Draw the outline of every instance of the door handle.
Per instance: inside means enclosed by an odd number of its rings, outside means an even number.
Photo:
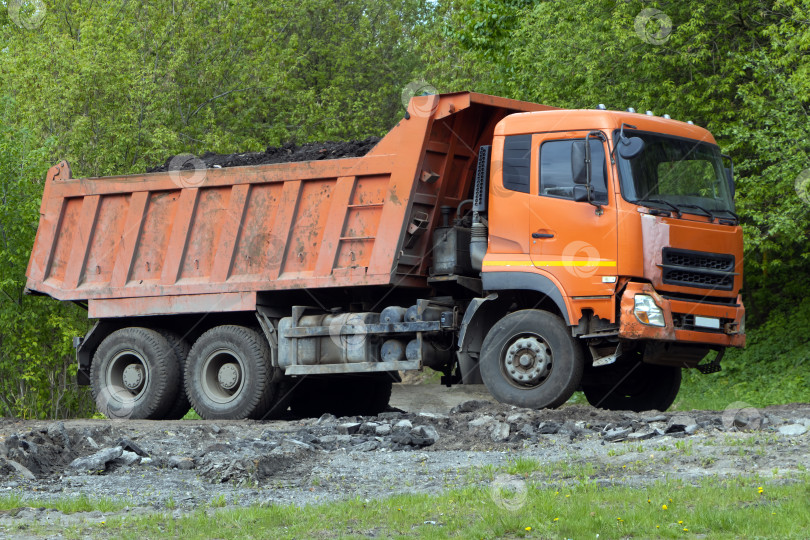
[[[551,233],[542,233],[534,232],[536,233],[532,233],[532,238],[537,239],[544,239],[553,238],[555,234]]]

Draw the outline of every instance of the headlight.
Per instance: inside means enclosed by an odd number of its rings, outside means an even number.
[[[634,314],[639,321],[643,324],[662,327],[665,326],[664,315],[660,307],[657,305],[652,297],[647,295],[637,294],[634,298]]]

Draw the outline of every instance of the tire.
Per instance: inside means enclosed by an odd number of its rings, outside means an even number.
[[[492,327],[484,339],[479,362],[482,379],[489,392],[500,402],[533,409],[558,407],[567,401],[578,387],[582,377],[584,362],[581,348],[571,335],[563,320],[557,316],[541,310],[521,310],[505,316]],[[526,366],[521,364],[525,358]]]
[[[137,327],[130,327],[114,331],[102,341],[95,354],[91,366],[91,390],[98,409],[102,414],[113,419],[158,419],[163,417],[173,405],[180,378],[180,369],[171,346],[161,334],[154,330]]]
[[[190,349],[188,342],[175,332],[163,329],[156,329],[168,342],[174,352],[177,364],[181,368],[174,402],[162,419],[169,420],[178,420],[183,418],[191,409],[191,405],[186,394],[184,382],[184,368]]]
[[[187,359],[185,369],[185,389],[192,406],[201,418],[217,420],[231,419],[261,418],[274,403],[276,386],[272,382],[273,373],[269,346],[261,335],[253,330],[242,326],[224,325],[208,330],[193,345]]]
[[[588,402],[595,407],[610,410],[625,410],[638,412],[650,410],[666,411],[674,402],[680,389],[682,374],[681,368],[673,366],[655,365],[638,362],[614,366],[611,373],[604,372],[604,377],[611,383],[605,384],[592,383],[582,385],[582,389]],[[595,368],[594,375],[598,374],[601,369],[610,369],[609,366],[604,368]]]
[[[318,417],[325,413],[331,413],[338,417],[359,415],[364,416],[374,416],[386,410],[391,396],[393,381],[387,377],[306,377],[295,386],[290,404],[291,412],[298,417]]]

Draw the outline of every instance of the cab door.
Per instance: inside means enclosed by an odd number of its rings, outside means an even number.
[[[576,140],[582,145],[586,139],[587,131],[536,134],[532,138],[532,162],[533,191],[530,203],[530,255],[535,267],[551,274],[561,283],[566,294],[571,297],[584,297],[612,295],[617,278],[617,218],[616,203],[609,176],[611,170],[607,142],[590,135],[592,200],[600,205],[598,207],[586,201],[578,202],[574,200],[574,179],[572,169],[572,146]]]

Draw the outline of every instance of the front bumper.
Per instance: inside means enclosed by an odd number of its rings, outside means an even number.
[[[648,283],[631,282],[627,284],[620,301],[620,321],[619,338],[634,340],[650,340],[712,345],[723,347],[743,347],[745,343],[744,325],[745,309],[739,296],[735,305],[722,305],[664,298]],[[659,308],[663,311],[665,326],[653,326],[645,324],[638,320],[634,313],[635,303],[634,298],[636,294],[643,294],[652,297]],[[695,317],[703,317],[719,320],[719,328],[702,328],[694,324]]]

